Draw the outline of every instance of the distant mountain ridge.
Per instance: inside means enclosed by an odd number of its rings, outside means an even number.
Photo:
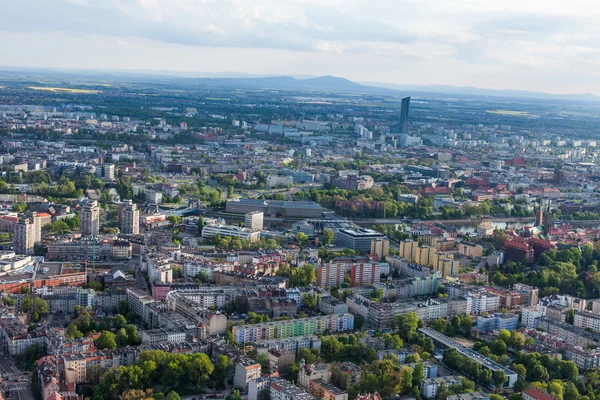
[[[58,70],[39,68],[14,68],[0,67],[0,76],[23,75],[30,73],[34,75],[40,75],[44,74],[71,79],[75,77],[84,80],[102,80],[146,82],[154,80],[162,82],[175,81],[195,85],[230,88],[251,89],[323,91],[321,92],[383,95],[403,97],[408,95],[425,96],[429,94],[498,97],[518,99],[562,100],[579,101],[599,101],[600,97],[593,94],[552,94],[540,92],[521,90],[509,90],[454,86],[448,85],[426,85],[396,84],[377,82],[355,82],[345,78],[328,75],[316,77],[299,76],[295,77],[283,75],[258,75],[230,72],[215,73],[199,72],[180,72],[170,71],[90,70],[62,69]]]
[[[287,76],[264,77],[250,78],[190,78],[189,80],[193,82],[210,86],[249,88],[283,90],[281,89],[304,90],[317,90],[337,92],[366,92],[370,93],[381,92],[381,89],[385,91],[391,91],[389,89],[368,86],[353,82],[347,79],[328,75],[314,78],[299,79]],[[395,90],[391,89],[392,92],[398,92]]]

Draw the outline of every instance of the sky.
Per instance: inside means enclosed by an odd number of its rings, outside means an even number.
[[[559,94],[582,93],[600,93],[600,2],[593,0],[222,0],[0,0],[0,66],[105,70],[208,72],[228,72],[265,75],[335,75],[362,82],[384,82],[400,84],[435,84],[500,89],[531,90]]]

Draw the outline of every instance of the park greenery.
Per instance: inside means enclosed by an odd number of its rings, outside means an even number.
[[[495,270],[490,272],[492,284],[508,287],[516,283],[525,283],[540,289],[540,296],[546,296],[554,294],[565,294],[583,298],[595,298],[600,297],[600,273],[597,266],[600,261],[600,241],[593,246],[585,243],[581,250],[574,248],[562,250],[551,250],[543,253],[538,257],[539,270],[533,270],[521,263],[509,262],[503,270]]]
[[[121,394],[133,390],[145,391],[149,398],[163,398],[164,393],[168,393],[167,399],[173,399],[177,395],[189,392],[193,393],[207,386],[222,386],[232,366],[231,362],[226,355],[219,355],[214,365],[206,354],[202,353],[187,354],[173,353],[158,350],[154,351],[143,351],[137,361],[129,366],[120,366],[113,370],[106,371],[100,376],[98,384],[94,386],[92,400],[111,400],[122,399]]]

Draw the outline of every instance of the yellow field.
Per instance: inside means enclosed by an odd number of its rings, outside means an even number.
[[[532,115],[527,112],[520,111],[506,110],[488,110],[485,112],[489,113],[503,115],[522,116],[528,116]]]
[[[48,91],[56,93],[63,93],[84,94],[96,94],[101,92],[100,90],[78,89],[69,88],[47,87],[27,87],[30,89],[35,90]]]

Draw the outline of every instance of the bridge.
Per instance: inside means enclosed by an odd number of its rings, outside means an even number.
[[[176,208],[162,208],[159,206],[154,204],[150,204],[146,206],[146,210],[150,209],[149,211],[153,213],[162,213],[166,216],[177,216],[184,217],[196,214],[200,211],[207,209],[201,202],[196,200],[194,201],[189,201],[187,206],[183,206]],[[143,212],[146,213],[146,211]]]

